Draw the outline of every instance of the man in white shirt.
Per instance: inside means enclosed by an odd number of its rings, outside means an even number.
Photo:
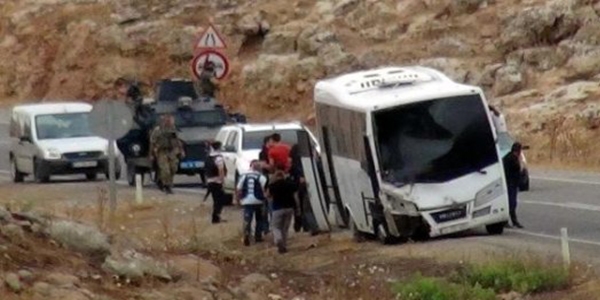
[[[222,222],[221,213],[226,201],[226,195],[222,185],[227,172],[223,158],[220,152],[221,144],[219,141],[213,142],[211,146],[212,150],[205,164],[205,173],[207,178],[208,192],[212,195],[213,201],[212,223],[214,224]]]
[[[261,163],[257,160],[253,160],[250,164],[250,171],[242,175],[241,176],[236,187],[237,199],[240,199],[240,203],[243,207],[244,221],[244,245],[249,246],[250,244],[251,227],[252,219],[255,218],[255,242],[262,242],[264,207],[267,200],[266,197],[266,191],[267,177],[261,173]]]
[[[492,113],[492,121],[497,133],[503,132],[507,132],[508,130],[505,119],[504,115],[499,112],[496,108],[490,105],[489,104],[489,108]]]

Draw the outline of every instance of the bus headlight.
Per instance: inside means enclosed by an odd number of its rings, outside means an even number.
[[[503,188],[503,184],[502,179],[498,179],[485,187],[476,193],[474,206],[477,207],[484,205],[492,201],[501,196],[505,193]]]
[[[387,198],[393,211],[396,212],[409,215],[419,215],[417,206],[413,203],[402,199],[399,197],[387,194]]]

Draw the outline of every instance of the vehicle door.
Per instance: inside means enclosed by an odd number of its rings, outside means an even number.
[[[227,175],[225,179],[224,186],[229,189],[235,189],[236,164],[238,157],[238,153],[240,150],[239,142],[241,137],[240,136],[240,132],[236,129],[230,131],[228,135],[225,143],[223,147],[223,156],[227,170]]]
[[[304,130],[298,130],[297,133],[298,148],[302,166],[302,169],[307,186],[307,194],[309,207],[303,207],[303,213],[311,213],[318,228],[322,231],[331,231],[331,226],[328,219],[329,207],[330,202],[321,161],[319,156],[316,152],[315,146],[308,132]]]
[[[36,152],[36,145],[34,144],[33,129],[31,125],[32,123],[28,117],[23,119],[22,131],[17,145],[18,151],[18,164],[21,171],[29,174],[33,174],[34,168],[34,160]]]

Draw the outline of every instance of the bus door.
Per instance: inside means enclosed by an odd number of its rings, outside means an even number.
[[[310,137],[306,131],[301,130],[297,132],[298,136],[298,150],[305,179],[307,186],[307,201],[310,205],[310,207],[304,207],[304,213],[312,213],[316,225],[320,231],[330,231],[331,227],[327,218],[328,214],[328,195],[322,183],[323,175],[322,165],[316,152],[312,145]]]

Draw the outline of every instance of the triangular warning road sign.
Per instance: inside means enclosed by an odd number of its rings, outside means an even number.
[[[196,49],[201,48],[226,48],[225,42],[221,36],[212,24],[203,32],[200,38],[196,44]]]

